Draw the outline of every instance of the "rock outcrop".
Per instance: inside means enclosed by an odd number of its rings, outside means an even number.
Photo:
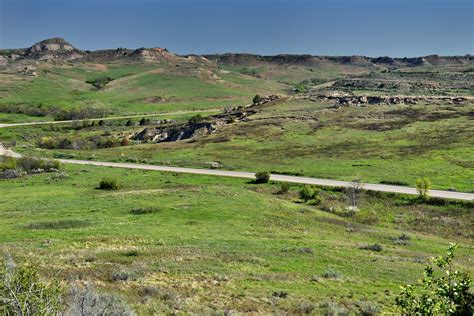
[[[226,124],[235,123],[241,121],[245,121],[248,117],[257,113],[258,112],[258,108],[272,102],[282,99],[282,95],[261,96],[258,101],[248,106],[239,106],[227,109],[222,113],[211,116],[202,121],[198,122],[191,120],[185,124],[179,124],[163,126],[159,126],[154,128],[146,128],[132,136],[131,139],[143,142],[170,142],[189,139],[214,133],[218,130],[218,128]]]
[[[52,60],[57,59],[70,60],[77,59],[83,57],[83,52],[77,49],[68,42],[61,38],[50,38],[37,43],[32,46],[25,51],[23,56],[26,58],[31,58],[41,60]]]
[[[461,97],[447,97],[425,96],[349,96],[327,95],[319,94],[321,95],[313,95],[309,97],[310,100],[315,101],[333,101],[334,103],[333,107],[336,108],[347,106],[381,105],[386,105],[405,104],[412,105],[420,103],[429,104],[460,104],[467,101],[467,98]]]

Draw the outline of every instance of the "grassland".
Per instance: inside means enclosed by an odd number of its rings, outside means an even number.
[[[456,267],[473,274],[473,203],[432,199],[425,201],[402,195],[364,192],[358,202],[359,212],[347,212],[348,200],[340,189],[318,188],[318,202],[304,203],[297,197],[301,186],[293,185],[285,194],[277,183],[255,185],[246,180],[98,167],[65,165],[63,171],[22,176],[18,179],[0,180],[0,253],[11,253],[17,262],[32,262],[45,278],[59,278],[64,286],[92,283],[100,290],[124,297],[139,314],[182,313],[236,313],[318,314],[397,312],[393,302],[402,284],[413,282],[421,275],[428,257],[443,254],[450,241],[460,243]],[[195,113],[160,115],[153,121],[138,126],[139,118],[101,122],[75,122],[63,124],[0,128],[0,141],[20,153],[43,157],[137,162],[152,164],[250,171],[264,171],[345,180],[358,177],[366,182],[411,185],[420,177],[430,177],[434,188],[474,192],[474,105],[471,100],[459,104],[373,105],[334,108],[332,101],[312,101],[305,93],[263,106],[254,115],[218,127],[216,132],[184,141],[161,143],[145,142],[131,139],[136,132],[161,126],[156,120],[165,118],[186,123]],[[127,60],[29,63],[21,61],[0,71],[0,123],[54,120],[57,111],[80,108],[104,110],[108,117],[199,109],[217,109],[250,103],[254,94],[294,94],[293,87],[300,84],[316,93],[351,93],[371,95],[407,93],[413,95],[432,93],[464,96],[472,94],[470,65],[426,66],[391,70],[378,65],[323,64],[315,66],[263,64],[219,65],[204,59],[174,56],[169,62],[146,62]],[[115,138],[114,147],[70,146],[76,149],[48,149],[38,147],[44,138],[86,140]],[[116,191],[97,190],[100,181],[105,178],[118,179],[124,186]],[[347,79],[361,79],[357,84],[338,90],[318,83]],[[390,86],[371,85],[385,79]]]
[[[367,194],[361,201],[362,214],[355,217],[343,217],[320,210],[332,205],[345,205],[343,193],[330,190],[322,191],[323,204],[316,206],[302,204],[297,197],[298,187],[293,186],[287,194],[277,194],[279,185],[252,185],[243,180],[80,166],[66,166],[65,173],[29,176],[21,179],[0,181],[1,194],[0,201],[0,247],[2,252],[11,252],[19,262],[28,261],[39,266],[43,275],[60,278],[66,284],[92,282],[98,287],[125,297],[139,313],[166,312],[204,312],[229,310],[240,312],[280,312],[299,313],[309,309],[315,313],[338,310],[362,311],[372,309],[389,312],[394,310],[394,299],[401,284],[413,281],[420,275],[427,257],[443,253],[448,241],[460,241],[459,268],[472,270],[472,213],[469,204],[424,205],[402,196],[377,194]],[[101,191],[96,189],[100,179],[114,176],[124,184],[120,191]],[[380,253],[359,248],[368,244],[380,244],[384,248]],[[409,235],[409,240],[403,243],[395,242],[401,234]],[[433,214],[444,219],[444,230]],[[136,212],[137,207],[151,212]]]
[[[36,70],[39,76],[30,76],[19,73],[2,76],[2,85],[0,105],[7,109],[17,106],[26,106],[45,110],[66,110],[74,108],[83,108],[102,109],[116,115],[125,115],[155,113],[197,109],[204,109],[240,105],[248,102],[255,93],[267,94],[271,91],[283,91],[284,85],[234,73],[220,73],[218,69],[198,64],[190,64],[178,59],[178,65],[137,63],[127,64],[120,63],[98,64],[88,63],[69,65],[65,64],[59,65],[40,64]],[[25,121],[25,116],[6,116],[2,113],[0,123]],[[102,78],[110,78],[110,82],[100,89],[89,83]]]
[[[472,103],[457,106],[423,105],[410,106],[402,105],[356,107],[332,109],[330,103],[304,100],[292,100],[265,108],[248,121],[226,125],[214,134],[190,141],[154,144],[150,143],[96,150],[36,150],[36,142],[40,137],[62,135],[66,130],[48,126],[38,127],[22,127],[0,130],[3,139],[8,140],[16,139],[19,145],[18,150],[28,153],[53,157],[69,156],[78,158],[117,161],[143,160],[155,164],[166,164],[180,166],[207,167],[215,160],[225,169],[254,171],[267,170],[275,172],[344,180],[360,177],[367,182],[397,182],[412,186],[417,178],[429,176],[435,188],[450,189],[470,192],[474,190],[473,149],[474,130],[471,117],[474,107]],[[99,134],[105,132],[97,127],[78,131],[83,135]],[[127,128],[106,127],[110,134],[127,134]],[[68,133],[72,135],[79,132],[71,128]],[[180,119],[185,121],[189,115]]]

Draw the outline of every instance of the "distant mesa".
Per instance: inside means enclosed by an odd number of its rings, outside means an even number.
[[[35,44],[29,48],[24,52],[24,56],[27,57],[42,60],[63,59],[68,60],[77,59],[83,57],[83,52],[73,46],[62,38],[56,37],[57,38],[52,38],[41,41]]]
[[[386,56],[381,57],[351,56],[317,56],[306,54],[284,54],[269,56],[264,56],[252,54],[239,54],[233,53],[204,55],[200,56],[192,55],[177,55],[164,48],[157,47],[132,49],[122,48],[108,49],[92,51],[78,49],[61,37],[53,37],[39,42],[27,48],[0,49],[0,66],[4,66],[16,60],[53,61],[68,61],[75,60],[97,62],[106,62],[120,60],[136,61],[150,63],[162,62],[169,63],[177,63],[184,60],[212,63],[225,64],[247,67],[256,67],[269,64],[298,66],[313,69],[344,65],[353,66],[368,69],[395,69],[405,67],[414,67],[426,65],[440,65],[455,64],[462,65],[471,64],[474,60],[474,56],[470,55],[458,56],[444,56],[432,55],[423,57],[401,58],[394,58]]]

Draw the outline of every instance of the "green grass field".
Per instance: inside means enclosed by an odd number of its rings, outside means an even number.
[[[462,106],[451,106],[423,105],[371,106],[360,108],[329,109],[331,104],[310,102],[302,100],[281,103],[265,108],[247,122],[230,124],[221,128],[217,133],[196,140],[180,142],[155,144],[151,143],[95,150],[37,150],[35,142],[42,136],[60,136],[66,132],[70,135],[78,134],[76,130],[63,130],[47,126],[37,127],[19,127],[0,130],[0,135],[6,140],[17,139],[19,150],[27,153],[53,157],[68,155],[77,158],[116,161],[126,161],[132,159],[144,160],[150,163],[207,168],[214,161],[220,162],[224,169],[251,171],[267,170],[277,173],[286,173],[325,178],[348,180],[359,177],[367,182],[398,181],[414,187],[416,178],[427,177],[431,179],[435,188],[472,192],[474,188],[473,151],[474,128],[470,119],[474,105],[469,103]],[[81,130],[80,135],[90,135],[102,133],[101,129],[94,128]],[[126,128],[106,127],[112,135],[127,132]],[[191,115],[181,117],[182,122]]]
[[[317,188],[318,199],[305,204],[298,196],[302,186],[292,185],[286,193],[277,183],[257,184],[240,179],[85,166],[65,165],[61,171],[0,180],[0,255],[11,253],[17,263],[32,263],[46,279],[58,278],[65,288],[92,283],[98,290],[125,298],[138,315],[159,314],[311,314],[318,315],[398,313],[394,302],[402,285],[418,280],[429,257],[444,254],[450,242],[459,243],[455,267],[473,274],[474,203],[431,199],[364,191],[357,202],[358,211],[348,211],[349,201],[343,189]],[[99,122],[75,122],[60,124],[0,128],[0,142],[23,154],[51,158],[69,158],[248,171],[260,171],[343,180],[358,178],[367,183],[383,183],[413,186],[417,178],[428,177],[436,189],[474,192],[474,104],[471,99],[462,103],[375,105],[333,108],[333,101],[312,101],[291,90],[301,83],[319,93],[399,94],[400,90],[386,91],[355,86],[339,91],[317,83],[359,76],[371,80],[427,81],[452,96],[471,94],[466,86],[472,75],[469,65],[426,66],[392,70],[377,66],[326,63],[320,66],[261,64],[223,65],[200,59],[175,56],[168,62],[117,61],[33,63],[35,75],[25,73],[22,62],[0,70],[0,123],[53,121],[61,110],[92,109],[109,117],[207,109],[215,109],[214,115],[232,106],[250,104],[255,95],[285,94],[289,97],[256,108],[258,113],[217,126],[216,132],[182,141],[164,143],[142,142],[131,138],[136,133],[161,126],[156,120],[169,119],[184,124],[197,113],[180,113],[151,117],[152,121],[139,126],[140,117]],[[124,186],[118,191],[105,191],[96,189],[104,178],[118,179]],[[411,94],[425,94],[424,86],[408,85],[403,89]],[[74,146],[55,146],[65,139],[75,140]],[[101,146],[106,139],[115,141],[112,146]]]
[[[217,68],[206,68],[202,65],[185,63],[178,67],[166,64],[113,64],[101,64],[83,63],[76,65],[50,66],[46,64],[39,65],[37,70],[40,75],[36,77],[21,75],[0,78],[2,85],[0,93],[0,107],[25,106],[46,109],[97,108],[106,110],[115,115],[127,115],[213,108],[246,104],[256,93],[267,94],[273,91],[283,91],[285,85],[233,73],[220,73]],[[1,123],[32,121],[36,119],[22,116],[6,116],[2,112],[0,118]],[[108,77],[114,79],[100,89],[86,82]]]
[[[12,253],[18,262],[33,262],[45,276],[60,278],[64,284],[91,281],[100,289],[110,291],[126,298],[139,313],[166,312],[202,312],[231,310],[239,312],[279,313],[300,313],[307,304],[317,313],[335,309],[358,311],[371,308],[387,312],[394,311],[394,297],[399,293],[399,285],[417,280],[428,257],[444,253],[448,240],[461,242],[458,258],[459,268],[472,271],[472,235],[458,235],[472,230],[472,204],[434,206],[410,203],[413,199],[395,195],[369,194],[361,199],[361,216],[343,217],[319,210],[325,207],[302,204],[297,197],[298,186],[293,186],[288,193],[278,196],[279,185],[252,185],[244,180],[81,166],[65,166],[66,175],[44,174],[13,180],[0,180],[0,250]],[[124,186],[120,191],[102,191],[96,189],[100,180],[107,177],[117,177]],[[320,193],[326,205],[344,205],[342,192],[327,190]],[[431,214],[450,214],[445,226],[457,229],[439,229],[440,223],[432,221]],[[380,244],[384,249],[380,252],[359,249],[364,244]],[[407,244],[397,244],[395,240],[404,232],[411,237]],[[280,292],[287,293],[287,298],[277,298]],[[444,238],[434,236],[438,231]]]

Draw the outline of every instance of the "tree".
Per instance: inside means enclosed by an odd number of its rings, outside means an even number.
[[[457,248],[457,244],[450,244],[446,256],[441,256],[430,259],[434,265],[425,266],[423,278],[418,283],[402,286],[402,291],[396,299],[396,304],[401,310],[403,314],[408,315],[472,315],[473,311],[474,294],[470,291],[470,287],[472,280],[467,274],[453,269],[452,265],[454,257],[454,252]]]
[[[347,199],[348,199],[351,206],[355,208],[357,207],[358,202],[360,198],[360,195],[363,189],[363,184],[360,178],[357,178],[352,181],[348,185],[345,190]]]
[[[256,177],[255,183],[259,184],[268,183],[270,179],[270,173],[265,171],[261,172],[257,172],[255,175],[255,179]]]
[[[314,189],[308,186],[304,186],[302,190],[300,190],[299,194],[300,198],[304,200],[305,203],[314,198],[316,193]]]
[[[1,264],[0,269],[0,314],[5,315],[55,315],[60,313],[63,308],[62,299],[63,295],[63,291],[59,284],[56,280],[50,283],[41,282],[37,271],[34,267],[27,265],[16,266],[11,257],[7,257]]]
[[[423,200],[427,200],[429,196],[429,191],[431,187],[431,181],[427,178],[420,178],[416,180],[416,189],[418,193],[418,196]]]
[[[255,95],[253,98],[252,102],[255,104],[261,101],[261,96],[259,95]]]

